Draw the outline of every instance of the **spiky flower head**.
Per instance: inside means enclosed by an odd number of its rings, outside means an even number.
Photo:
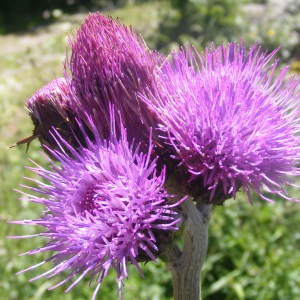
[[[75,133],[80,134],[76,137],[83,142],[76,119],[81,116],[76,115],[70,103],[70,96],[71,90],[65,78],[57,78],[35,92],[34,95],[27,100],[26,105],[34,125],[33,137],[38,137],[46,152],[48,147],[53,149],[57,149],[57,144],[50,132],[50,128],[55,128],[61,136],[75,147],[79,146],[78,142],[75,138]]]
[[[121,114],[129,139],[141,137],[148,139],[149,133],[149,126],[153,124],[153,117],[144,104],[138,100],[136,94],[141,91],[146,86],[151,86],[153,79],[153,73],[161,59],[157,53],[148,49],[140,36],[139,36],[130,28],[109,17],[104,16],[99,13],[93,13],[88,16],[74,37],[70,42],[71,48],[71,55],[69,59],[66,63],[68,76],[70,80],[75,102],[74,109],[81,112],[84,111],[91,115],[101,135],[105,137],[109,135],[107,124],[109,124],[109,105],[113,104]]]
[[[156,173],[156,160],[150,158],[151,146],[145,154],[140,152],[139,148],[128,144],[125,129],[121,129],[121,137],[117,140],[114,126],[112,126],[110,139],[103,141],[94,127],[94,139],[86,138],[86,147],[76,150],[56,133],[52,135],[56,140],[60,151],[49,150],[60,163],[60,167],[53,163],[52,170],[47,170],[37,165],[31,169],[48,182],[47,184],[37,181],[38,188],[28,187],[30,191],[35,191],[37,195],[23,192],[25,199],[41,204],[47,209],[40,219],[36,220],[15,221],[14,223],[29,225],[39,225],[44,227],[45,231],[36,235],[46,237],[49,241],[45,246],[24,253],[30,255],[47,251],[55,253],[44,261],[21,272],[28,271],[49,262],[54,263],[54,267],[48,271],[31,279],[35,280],[44,277],[50,278],[63,272],[69,272],[68,276],[50,289],[55,288],[69,281],[72,282],[66,290],[71,290],[84,276],[89,276],[97,283],[93,298],[94,299],[103,280],[111,269],[116,269],[119,285],[119,290],[121,295],[122,280],[127,277],[127,264],[131,263],[139,269],[138,261],[140,257],[154,260],[158,250],[157,233],[162,232],[176,230],[180,219],[175,207],[181,202],[167,199],[172,196],[168,194],[164,187],[165,175]],[[71,159],[63,149],[67,147],[73,158]]]
[[[160,128],[167,144],[171,145],[175,157],[190,175],[190,186],[196,196],[200,196],[213,203],[222,203],[224,199],[235,195],[240,186],[247,192],[251,201],[251,191],[253,190],[266,200],[270,200],[270,196],[263,193],[264,189],[291,201],[284,189],[284,185],[292,183],[292,176],[299,176],[299,169],[296,165],[300,158],[299,135],[299,121],[300,105],[298,87],[300,82],[294,78],[287,78],[288,68],[277,69],[278,63],[274,58],[276,51],[266,55],[257,45],[247,49],[242,45],[230,43],[216,48],[212,46],[201,55],[195,50],[182,50],[172,56],[171,60],[165,63],[159,74],[159,82],[156,91],[151,90],[148,94],[140,96],[148,105],[160,120]]]

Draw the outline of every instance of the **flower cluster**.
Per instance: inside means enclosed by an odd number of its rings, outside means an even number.
[[[33,135],[39,137],[43,148],[54,161],[51,171],[39,167],[31,169],[49,183],[47,185],[38,181],[39,188],[28,188],[39,195],[23,192],[28,200],[45,205],[46,211],[41,219],[15,222],[22,224],[42,225],[46,231],[37,235],[48,237],[48,244],[38,249],[30,250],[27,255],[52,250],[55,254],[37,266],[50,261],[55,265],[51,270],[34,278],[51,277],[68,270],[70,275],[52,288],[74,280],[66,290],[71,290],[86,274],[96,281],[95,297],[104,278],[111,269],[115,269],[118,276],[119,288],[121,292],[122,281],[127,275],[127,264],[131,263],[139,269],[138,260],[154,260],[159,251],[160,238],[163,232],[169,232],[177,229],[180,218],[177,207],[186,197],[180,201],[172,200],[173,196],[168,193],[165,187],[165,170],[162,166],[157,170],[157,159],[153,153],[152,136],[153,117],[143,102],[138,100],[137,93],[153,84],[154,72],[161,60],[161,56],[147,49],[142,39],[135,34],[131,29],[108,17],[97,13],[89,15],[71,42],[72,56],[66,62],[66,77],[54,80],[36,92],[26,103],[35,127]],[[57,168],[56,162],[62,166]],[[25,270],[33,270],[35,266]],[[115,118],[115,111],[119,116]]]
[[[110,113],[109,109],[110,105],[114,105],[115,109],[120,113],[129,139],[147,143],[151,126],[155,129],[154,116],[148,109],[144,103],[137,98],[137,93],[142,92],[145,87],[154,86],[154,73],[162,61],[162,56],[155,52],[148,49],[142,39],[131,29],[110,18],[97,13],[89,15],[76,34],[70,41],[71,55],[65,62],[65,77],[56,79],[39,90],[27,101],[26,105],[29,111],[35,127],[34,134],[45,144],[53,148],[57,146],[48,132],[53,125],[68,140],[73,139],[74,134],[70,135],[70,131],[77,132],[78,128],[75,119],[79,119],[88,126],[87,120],[91,118],[102,138],[107,138],[109,134]],[[75,139],[71,143],[76,144]]]
[[[70,42],[71,56],[67,59],[65,76],[50,83],[35,93],[26,103],[35,126],[34,135],[38,136],[44,148],[53,159],[51,171],[38,166],[31,169],[47,182],[36,181],[37,188],[28,187],[29,192],[22,192],[30,201],[42,204],[47,209],[39,220],[14,221],[14,223],[40,225],[46,230],[36,235],[48,237],[49,242],[44,246],[26,253],[31,254],[47,251],[54,251],[53,255],[44,261],[21,272],[27,271],[51,261],[55,267],[33,279],[52,277],[65,271],[70,272],[67,277],[50,289],[72,281],[67,290],[71,289],[86,275],[96,282],[95,298],[103,280],[111,269],[115,269],[118,277],[120,296],[123,279],[127,277],[127,264],[131,263],[139,269],[138,260],[153,260],[160,253],[161,238],[176,230],[181,222],[178,207],[187,197],[175,201],[166,189],[175,187],[179,194],[187,194],[200,201],[219,204],[228,198],[234,197],[240,188],[247,192],[250,202],[252,190],[268,202],[272,198],[263,191],[291,200],[284,188],[286,184],[292,184],[292,178],[300,174],[297,164],[300,158],[299,127],[300,102],[298,89],[299,81],[294,78],[287,78],[287,67],[277,72],[278,62],[274,59],[276,51],[269,54],[262,52],[258,46],[247,49],[242,45],[231,43],[217,47],[212,46],[201,54],[193,49],[179,50],[167,59],[148,49],[141,38],[129,28],[110,18],[94,13],[88,17]]]

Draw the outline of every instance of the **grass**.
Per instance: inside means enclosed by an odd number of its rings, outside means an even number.
[[[42,280],[28,283],[28,279],[38,274],[38,270],[16,276],[16,272],[37,263],[43,259],[42,255],[18,257],[18,254],[42,245],[42,240],[8,240],[5,236],[27,234],[37,232],[37,228],[6,224],[9,220],[38,218],[42,208],[33,204],[18,201],[18,194],[12,190],[25,181],[22,176],[33,176],[23,167],[30,164],[27,159],[30,158],[42,164],[46,163],[39,151],[39,144],[34,140],[27,154],[25,145],[9,149],[10,145],[31,134],[32,124],[24,108],[24,101],[38,88],[54,78],[62,75],[65,52],[66,37],[77,26],[84,15],[80,14],[62,18],[59,22],[36,30],[36,32],[17,35],[0,36],[0,70],[0,105],[1,112],[0,125],[0,206],[0,300],[15,299],[21,300],[56,299],[89,299],[92,292],[87,281],[80,283],[70,294],[65,294],[62,288],[49,292],[47,288],[58,281],[52,280]],[[222,207],[216,207],[211,221],[209,255],[204,268],[203,291],[204,299],[281,299],[296,299],[300,294],[300,259],[299,244],[300,204],[279,201],[271,205],[257,199],[252,207],[241,195],[240,199],[229,201]],[[172,298],[171,276],[162,262],[156,264],[147,264],[144,268],[146,277],[143,281],[132,267],[129,280],[125,284],[124,299],[164,300]],[[154,36],[158,21],[164,8],[158,2],[135,6],[131,6],[108,13],[119,18],[127,24],[131,24],[149,40]],[[117,299],[116,285],[113,273],[104,283],[99,299]],[[292,195],[300,197],[299,191],[292,191]]]

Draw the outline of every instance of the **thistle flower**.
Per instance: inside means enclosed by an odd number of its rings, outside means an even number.
[[[149,260],[154,260],[158,249],[157,233],[176,230],[180,219],[176,211],[176,207],[184,198],[180,201],[169,203],[167,198],[171,197],[164,188],[165,174],[156,174],[156,160],[151,160],[150,155],[152,150],[151,145],[146,154],[141,153],[138,146],[128,145],[125,130],[122,126],[120,139],[116,139],[115,125],[110,127],[111,137],[105,141],[100,137],[96,128],[91,124],[94,135],[93,140],[86,136],[86,147],[76,150],[69,144],[56,132],[53,137],[57,142],[60,151],[49,150],[60,163],[61,167],[53,163],[52,170],[47,170],[38,165],[29,168],[49,182],[47,184],[31,179],[38,184],[38,188],[26,187],[31,191],[35,192],[39,195],[22,192],[26,199],[43,205],[46,209],[41,218],[36,220],[13,221],[18,224],[43,226],[46,230],[35,235],[48,238],[48,243],[44,246],[24,253],[29,255],[49,251],[54,251],[53,255],[40,263],[20,272],[26,272],[49,262],[54,263],[54,267],[48,271],[31,279],[31,281],[44,277],[50,278],[63,272],[69,272],[68,276],[50,289],[60,286],[69,281],[74,280],[65,291],[71,290],[83,277],[90,275],[92,281],[96,281],[96,288],[92,298],[95,299],[101,284],[111,268],[115,269],[118,277],[120,297],[123,279],[127,277],[127,264],[132,263],[139,271],[138,258],[147,256]],[[68,149],[74,158],[70,158],[64,148]]]
[[[258,46],[254,46],[248,50],[242,45],[231,43],[216,48],[212,47],[205,50],[204,54],[198,54],[196,50],[180,51],[164,64],[158,75],[159,79],[156,91],[151,90],[145,95],[141,95],[142,99],[156,115],[160,122],[160,129],[167,144],[171,145],[174,152],[174,156],[187,171],[189,175],[191,193],[201,197],[212,203],[221,203],[228,197],[235,196],[240,187],[247,192],[250,201],[253,190],[263,199],[271,202],[271,196],[263,193],[264,190],[289,200],[293,200],[287,194],[283,186],[292,184],[292,177],[300,175],[299,169],[296,165],[300,158],[299,135],[299,119],[300,107],[298,87],[300,82],[294,78],[287,78],[288,67],[277,71],[278,63],[274,58],[276,50],[269,54],[263,53]]]
[[[84,140],[80,133],[76,119],[81,116],[76,116],[70,104],[70,95],[71,91],[65,78],[57,78],[46,85],[37,91],[35,93],[32,97],[27,100],[26,105],[34,125],[33,137],[38,137],[45,150],[48,152],[47,148],[57,149],[57,144],[50,132],[50,128],[55,128],[59,133],[62,138],[66,140],[75,147],[79,146],[78,142],[75,137],[74,133],[77,133],[77,138],[83,142]]]
[[[109,17],[106,17],[98,13],[94,13],[89,15],[80,28],[75,36],[70,42],[72,52],[69,60],[66,61],[66,66],[69,73],[65,75],[70,78],[71,85],[74,96],[73,102],[75,110],[80,112],[84,111],[91,115],[95,124],[102,136],[107,137],[109,134],[109,105],[113,104],[121,114],[129,139],[141,137],[147,140],[149,135],[149,128],[153,123],[153,117],[144,104],[136,98],[136,94],[146,86],[151,86],[153,79],[153,73],[161,58],[157,53],[147,49],[145,44],[141,37],[137,36],[132,29],[123,25]]]

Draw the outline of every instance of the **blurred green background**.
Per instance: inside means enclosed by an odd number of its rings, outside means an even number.
[[[1,0],[0,8],[0,193],[0,299],[34,300],[43,299],[89,299],[92,293],[87,281],[81,283],[66,295],[61,288],[50,292],[46,289],[58,281],[42,279],[28,284],[28,280],[40,271],[34,271],[17,276],[16,272],[42,260],[42,255],[18,258],[18,254],[42,245],[43,240],[8,240],[5,236],[35,233],[39,228],[6,224],[9,220],[38,218],[42,208],[37,205],[18,201],[18,194],[12,190],[25,181],[22,176],[33,176],[23,167],[30,164],[29,157],[45,166],[45,160],[36,141],[31,144],[27,154],[25,146],[9,149],[10,145],[32,133],[32,125],[24,107],[25,100],[33,94],[35,90],[54,78],[62,75],[67,39],[75,30],[89,11],[101,10],[105,13],[120,18],[122,22],[131,25],[142,34],[150,47],[166,53],[182,44],[195,44],[200,50],[212,41],[218,44],[224,41],[243,41],[247,45],[258,43],[268,50],[280,47],[280,57],[283,62],[291,64],[291,73],[300,73],[300,3],[296,0],[281,1],[277,0],[253,1],[241,0],[179,0],[151,1],[117,0],[113,1],[45,0]],[[203,276],[203,298],[213,300],[228,299],[244,299],[287,300],[300,299],[300,204],[278,200],[273,205],[257,199],[251,207],[242,194],[235,200],[227,201],[223,207],[216,207],[211,222],[209,248]],[[124,300],[138,299],[157,300],[172,299],[172,288],[170,275],[162,261],[158,260],[156,264],[150,263],[144,266],[145,279],[140,278],[135,270],[131,269],[129,281],[125,281]],[[114,273],[104,283],[98,299],[118,299]],[[300,191],[291,190],[291,194],[299,199]]]

